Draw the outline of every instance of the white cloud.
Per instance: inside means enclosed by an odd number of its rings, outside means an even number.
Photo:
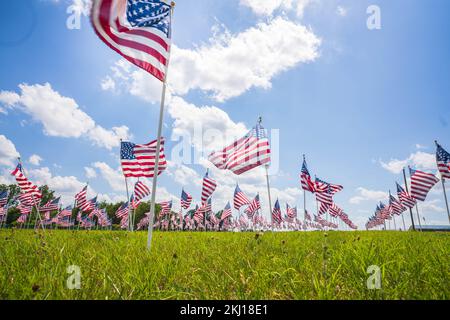
[[[362,187],[358,187],[356,191],[357,191],[358,195],[351,198],[349,201],[352,204],[359,204],[362,202],[367,201],[371,201],[376,202],[383,201],[388,199],[388,193],[381,191],[370,190]]]
[[[339,16],[344,17],[347,15],[348,11],[348,9],[341,6],[338,6],[336,12]]]
[[[94,167],[100,171],[100,175],[107,181],[111,188],[115,191],[126,191],[126,189],[124,177],[120,169],[121,168],[115,169],[111,168],[109,165],[104,162],[96,162],[93,164],[93,168]]]
[[[192,49],[182,49],[173,44],[172,48],[169,81],[170,93],[177,95],[186,95],[189,91],[197,89],[211,94],[214,99],[221,102],[240,95],[254,87],[266,89],[270,89],[272,78],[282,72],[295,67],[301,63],[307,63],[316,60],[319,55],[318,48],[321,42],[310,29],[281,17],[277,17],[268,22],[260,23],[240,33],[232,34],[226,29],[222,32],[218,32],[217,26],[213,28],[214,34],[208,42]],[[156,102],[160,100],[161,90],[161,84],[155,79],[142,70],[134,70],[124,64],[124,60],[120,60],[111,69],[113,74],[105,78],[102,82],[105,87],[110,78],[115,80],[131,94],[147,101]]]
[[[84,167],[85,173],[86,178],[91,179],[95,178],[97,177],[97,173],[96,173],[95,169],[94,169],[90,167]]]
[[[102,90],[107,91],[115,91],[116,87],[115,81],[109,76],[108,76],[102,80],[101,85]]]
[[[403,169],[409,165],[416,168],[424,170],[436,170],[437,168],[435,155],[434,154],[418,151],[418,152],[411,154],[408,158],[403,160],[393,159],[386,163],[380,160],[380,163],[382,167],[392,173],[397,174],[401,173]]]
[[[443,207],[439,206],[440,202],[441,204],[441,200],[437,199],[433,200],[429,200],[419,204],[419,209],[422,216],[422,214],[435,213],[441,213],[446,212],[446,209]]]
[[[194,170],[182,164],[177,164],[172,161],[168,161],[168,165],[167,174],[173,178],[173,180],[182,186],[189,185],[201,185],[202,179],[198,173]]]
[[[32,164],[32,165],[39,166],[41,161],[43,160],[39,155],[35,154],[34,154],[30,156],[28,162]]]
[[[185,100],[179,97],[173,97],[168,104],[168,113],[174,120],[172,134],[172,138],[176,140],[179,137],[190,138],[192,144],[196,147],[198,151],[205,151],[205,154],[209,154],[210,151],[220,149],[248,132],[248,130],[243,123],[236,123],[232,121],[226,112],[221,109],[214,106],[208,106],[198,107],[185,101]]]
[[[298,16],[302,16],[305,8],[312,0],[240,0],[240,4],[244,6],[248,7],[256,14],[262,16],[268,16],[272,15],[275,11],[279,9],[286,10],[295,10]]]
[[[14,166],[15,161],[20,155],[16,149],[15,146],[12,141],[9,140],[6,136],[2,135],[0,135],[0,165],[9,166]]]
[[[43,185],[45,184],[49,186],[49,188],[55,191],[55,196],[61,195],[62,203],[66,205],[73,203],[73,199],[74,195],[78,192],[84,187],[84,183],[80,182],[76,177],[72,176],[54,176],[48,167],[44,167],[42,168],[29,170],[28,173],[32,181],[38,185]]]
[[[21,84],[19,87],[21,91],[20,96],[12,92],[1,93],[5,97],[13,97],[15,98],[0,99],[7,107],[16,108],[31,116],[36,121],[42,123],[45,135],[69,138],[75,138],[84,137],[90,140],[96,145],[110,149],[119,146],[120,138],[126,139],[129,135],[128,128],[124,126],[118,127],[114,127],[110,130],[105,129],[97,124],[91,117],[81,110],[74,99],[62,96],[58,92],[54,91],[49,83],[42,85],[37,84],[33,85]]]

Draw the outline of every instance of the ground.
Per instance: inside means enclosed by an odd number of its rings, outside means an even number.
[[[146,251],[146,232],[98,231],[73,231],[53,230],[39,231],[10,229],[0,231],[0,299],[446,299],[450,299],[450,233],[430,233],[381,231],[361,232],[329,232],[263,233],[155,232],[151,253]],[[381,289],[368,289],[367,282],[374,284],[377,270],[381,271]],[[76,290],[78,278],[80,286]]]

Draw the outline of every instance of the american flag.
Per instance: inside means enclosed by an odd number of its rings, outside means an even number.
[[[62,218],[71,216],[72,214],[72,206],[69,206],[65,208],[57,215]]]
[[[159,216],[162,217],[168,214],[170,214],[172,207],[172,200],[168,201],[167,201],[160,203],[159,204],[161,208],[161,210]]]
[[[21,205],[20,203],[18,207],[17,205],[17,209],[19,209],[20,213],[23,214],[30,214],[32,211],[32,206],[25,205],[21,203]]]
[[[315,185],[311,178],[310,174],[307,168],[307,165],[306,160],[304,155],[303,162],[300,176],[301,180],[301,185],[303,190],[308,191],[314,193],[315,191]]]
[[[317,183],[316,184],[316,200],[322,204],[322,203],[328,206],[330,206],[333,204],[333,200],[332,198],[333,194],[330,185],[325,185],[325,187],[322,187],[322,185],[319,189]]]
[[[384,203],[380,202],[379,207],[379,212],[382,219],[390,219],[390,214],[388,210],[388,209]]]
[[[235,209],[238,210],[243,206],[245,205],[249,205],[250,204],[250,200],[242,191],[239,187],[240,186],[236,185],[233,202],[234,206]]]
[[[205,204],[207,201],[211,196],[215,190],[217,186],[217,182],[209,177],[209,172],[207,171],[204,177],[203,181],[201,198],[202,204]]]
[[[139,181],[138,180],[135,184],[134,191],[134,195],[133,199],[132,206],[134,209],[137,208],[141,200],[146,197],[150,195],[151,192],[149,187],[146,186],[143,182]]]
[[[407,192],[397,183],[397,194],[401,204],[408,208],[413,208],[416,204],[416,200]]]
[[[343,186],[326,182],[316,177],[315,180],[315,190],[318,192],[326,192],[328,188],[329,187],[331,194],[332,195],[333,195],[342,190],[343,190]]]
[[[8,190],[3,190],[5,191],[0,192],[0,207],[4,207],[7,204],[8,200],[9,194]]]
[[[292,220],[296,218],[297,216],[297,208],[295,207],[290,207],[289,204],[286,204],[286,214],[288,218]]]
[[[270,162],[270,148],[268,139],[264,128],[263,128],[259,122],[247,135],[220,151],[211,153],[208,158],[217,168],[225,170],[227,169],[238,175],[239,175],[261,165],[268,165]]]
[[[321,202],[320,205],[318,214],[321,215],[322,215],[328,212],[329,209],[331,205],[327,203],[323,202]]]
[[[96,207],[97,201],[97,196],[87,201],[82,205],[78,208],[83,212],[88,212],[92,210]]]
[[[222,221],[227,219],[227,218],[232,216],[232,212],[230,202],[228,202],[224,209],[222,213],[221,218]]]
[[[439,145],[436,141],[437,148],[436,155],[437,165],[442,178],[445,179],[450,179],[450,153],[449,153]]]
[[[410,168],[409,167],[411,179],[411,193],[412,197],[420,201],[425,201],[426,197],[428,193],[435,184],[440,181],[434,174],[428,173]]]
[[[50,211],[58,210],[59,206],[60,198],[59,196],[58,198],[48,201],[45,205],[39,208],[40,213],[41,212]]]
[[[27,214],[22,214],[18,217],[17,222],[22,224],[26,222],[27,218]]]
[[[83,207],[87,201],[87,186],[85,186],[82,190],[75,195],[75,199],[76,205],[77,208],[81,209],[82,205]]]
[[[16,168],[11,174],[11,175],[15,176],[15,178],[23,194],[24,193],[30,195],[37,203],[37,199],[43,198],[41,192],[38,187],[28,180],[23,173],[22,165],[19,163]]]
[[[389,208],[392,213],[399,215],[405,211],[406,209],[398,199],[397,199],[392,195],[391,195],[389,191]]]
[[[272,223],[274,222],[278,224],[282,223],[283,222],[281,210],[279,202],[279,200],[277,199],[274,206],[272,213]]]
[[[180,199],[181,203],[181,207],[184,209],[188,209],[190,206],[192,202],[192,196],[188,193],[183,190],[185,189],[182,189],[181,197]]]
[[[140,145],[129,142],[121,142],[121,162],[123,173],[125,177],[148,177],[152,178],[154,175],[154,170],[156,154],[157,140],[156,140],[146,144],[140,144]],[[167,164],[164,153],[164,138],[161,139],[158,168],[158,175],[162,173],[166,168]]]
[[[304,216],[304,220],[311,221],[311,217],[307,210],[305,210]]]
[[[128,216],[129,208],[128,202],[124,203],[117,209],[117,210],[115,214],[117,218],[122,219],[123,219]]]
[[[165,81],[165,77],[169,59],[171,40],[171,2],[166,0],[94,0],[92,5],[91,20],[96,33],[100,39],[112,49],[121,55],[130,62],[148,72],[161,81]]]
[[[253,217],[253,216],[257,211],[261,209],[261,206],[259,194],[257,194],[250,204],[246,209],[244,212],[246,213],[249,218]]]
[[[198,222],[204,221],[203,220],[206,214],[210,212],[212,208],[211,202],[211,198],[208,198],[207,202],[205,203],[195,211],[194,215],[194,219]]]
[[[343,210],[334,203],[333,204],[329,209],[329,212],[331,216],[336,217],[340,216],[343,212]]]

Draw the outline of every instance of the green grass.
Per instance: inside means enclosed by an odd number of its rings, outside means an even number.
[[[258,237],[253,233],[190,233],[186,232],[154,233],[152,252],[145,251],[146,232],[64,231],[53,230],[37,233],[31,230],[1,230],[0,235],[0,299],[450,299],[450,235],[442,233],[386,232],[334,232],[266,233]],[[369,276],[366,272],[369,265],[378,265],[382,271],[382,288],[378,290],[367,290],[366,281]],[[81,269],[81,290],[69,290],[66,286],[68,265],[78,265]]]

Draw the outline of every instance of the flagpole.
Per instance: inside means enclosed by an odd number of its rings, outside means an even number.
[[[449,207],[448,200],[445,187],[445,183],[444,178],[441,178],[442,186],[445,200],[446,206],[449,222],[450,224],[450,212]]]
[[[268,169],[268,165],[265,165],[266,177],[267,188],[268,194],[269,206],[269,210],[270,218],[272,215],[272,210],[273,210],[271,198],[270,186],[269,179]],[[273,220],[272,222],[272,232],[273,230]]]
[[[405,185],[406,192],[409,194],[408,185],[406,177],[405,168],[403,168],[403,173]],[[413,231],[416,231],[415,225],[413,217],[412,209],[410,208],[409,207],[410,215],[410,216],[412,224]]]
[[[403,225],[404,231],[406,231],[405,221],[404,217],[404,213],[401,214]]]
[[[449,222],[450,224],[450,212],[449,207],[448,200],[445,187],[445,179],[442,175],[442,172],[441,175],[441,181],[444,195],[446,206]],[[440,147],[436,139],[435,142],[435,143],[437,147]]]

